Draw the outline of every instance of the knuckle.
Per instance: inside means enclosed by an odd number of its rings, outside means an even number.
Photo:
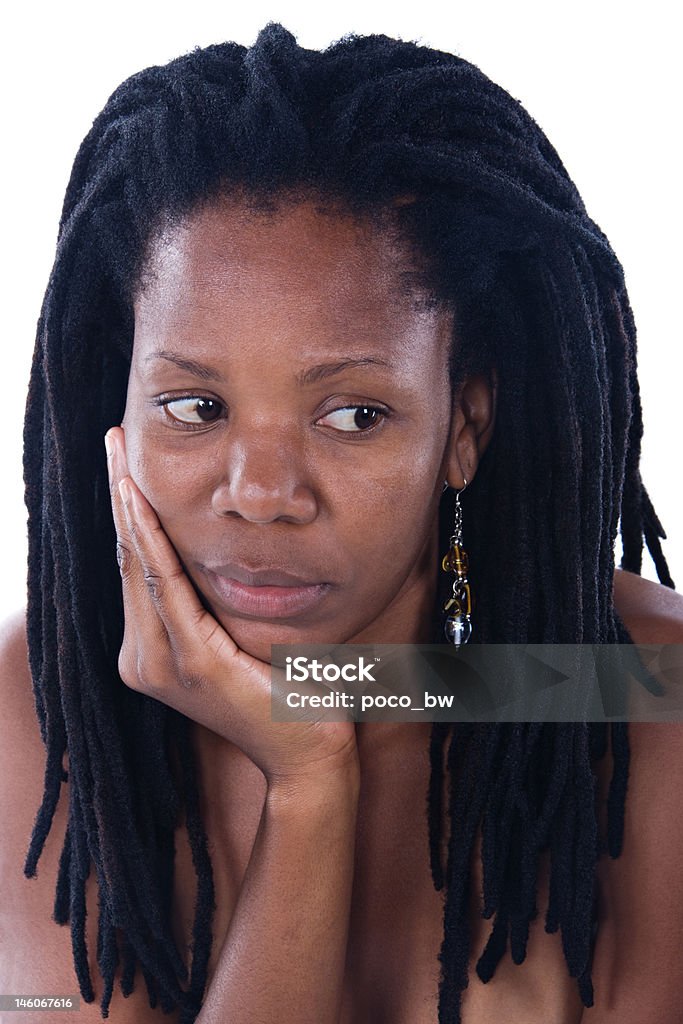
[[[144,568],[143,575],[147,589],[151,597],[155,600],[160,600],[163,595],[163,578],[157,573],[150,568]]]
[[[132,569],[132,558],[130,550],[122,541],[117,540],[116,551],[116,556],[121,576],[125,579],[130,576]]]
[[[142,658],[138,658],[136,670],[139,688],[151,695],[161,694],[169,689],[170,675],[165,673],[157,666],[152,667],[145,664]]]
[[[118,663],[118,669],[119,675],[123,683],[130,688],[136,690],[140,689],[137,667],[137,659],[131,656],[130,651],[124,646],[119,654]]]
[[[150,664],[144,653],[124,642],[118,661],[118,669],[121,680],[132,690],[150,695],[158,695],[169,689],[170,684],[175,681],[175,672],[167,671],[162,664]]]
[[[138,525],[132,518],[127,524],[127,528],[131,539],[136,546],[140,545],[143,539],[143,534]]]
[[[196,689],[205,685],[204,675],[197,671],[197,666],[190,663],[186,665],[179,663],[177,657],[172,660],[162,659],[151,662],[140,653],[135,660],[135,668],[128,673],[134,680],[134,688],[159,699],[164,700],[173,690],[180,686],[186,689]]]

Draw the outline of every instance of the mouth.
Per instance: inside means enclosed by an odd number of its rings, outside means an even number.
[[[236,563],[212,568],[202,566],[203,572],[220,602],[225,609],[237,615],[261,619],[273,619],[288,618],[302,614],[314,607],[331,589],[331,584],[327,582],[304,579],[286,571],[277,569],[250,570]]]

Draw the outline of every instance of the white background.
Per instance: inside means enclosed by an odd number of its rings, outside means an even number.
[[[287,0],[241,4],[187,0],[183,3],[130,0],[16,4],[13,10],[5,8],[0,86],[3,152],[2,177],[2,389],[0,565],[0,619],[25,602],[25,520],[21,474],[21,428],[35,325],[52,260],[62,198],[77,147],[111,92],[123,78],[143,67],[165,61],[195,46],[232,39],[248,45],[267,21],[280,20],[305,46],[321,48],[347,32],[382,32],[449,50],[471,61],[523,103],[547,133],[581,192],[590,214],[605,231],[622,262],[639,330],[639,361],[645,425],[642,473],[670,540],[664,544],[674,580],[683,591],[683,523],[681,519],[681,330],[678,303],[681,290],[680,109],[678,33],[673,24],[675,6],[666,0],[640,4],[603,0],[568,2],[425,0],[404,5],[352,0],[333,5]],[[645,555],[644,574],[657,579],[651,561]]]

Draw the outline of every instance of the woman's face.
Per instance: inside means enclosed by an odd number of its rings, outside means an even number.
[[[428,640],[436,574],[437,511],[444,480],[462,487],[462,472],[471,479],[470,433],[454,413],[447,369],[452,317],[420,294],[406,251],[386,232],[342,214],[320,212],[313,203],[287,204],[268,214],[254,214],[236,200],[222,200],[190,218],[156,243],[135,306],[134,347],[124,424],[130,473],[155,509],[186,570],[219,621],[245,651],[269,661],[271,643]]]

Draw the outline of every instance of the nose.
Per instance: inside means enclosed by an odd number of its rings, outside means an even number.
[[[279,521],[306,524],[314,520],[318,511],[318,504],[311,482],[308,478],[296,445],[272,438],[264,430],[247,440],[231,440],[223,471],[212,496],[212,510],[219,516],[237,516],[254,523],[268,523]]]

